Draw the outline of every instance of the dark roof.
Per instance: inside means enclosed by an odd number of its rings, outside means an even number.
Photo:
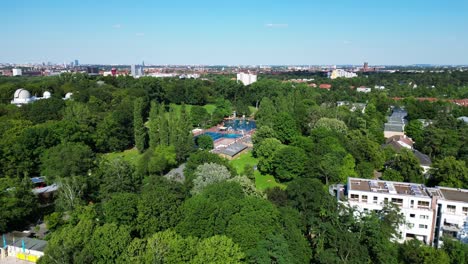
[[[235,143],[222,150],[221,149],[220,153],[231,156],[232,157],[239,153],[247,148],[247,146],[241,143]]]
[[[385,123],[384,131],[389,131],[400,132],[404,132],[404,123],[399,124],[395,123]]]
[[[385,125],[384,131],[404,132],[404,126],[406,123],[405,117],[407,116],[407,112],[404,110],[399,108],[395,108],[392,112],[392,114],[388,117],[388,121]]]
[[[397,142],[395,141],[389,141],[391,142],[382,145],[382,147],[386,147],[388,146],[392,148],[396,151],[398,152],[402,149],[405,148]]]
[[[431,166],[432,164],[432,162],[429,156],[420,152],[421,151],[415,150],[413,152],[416,157],[419,161],[421,166]]]
[[[35,184],[40,183],[44,183],[45,181],[44,177],[35,177],[31,178],[32,183]]]
[[[43,252],[44,252],[44,250],[47,245],[47,241],[26,237],[18,237],[10,235],[6,235],[6,241],[8,246],[13,246],[18,248],[22,248],[22,240],[24,240],[25,248],[25,249],[38,251]]]
[[[413,150],[413,152],[416,158],[418,159],[421,166],[426,166],[430,167],[432,164],[431,158],[428,155],[424,154],[417,150]],[[388,146],[392,147],[396,152],[400,152],[403,148],[404,149],[406,148],[404,147],[397,142],[396,141],[392,141],[390,142],[381,146],[384,147]]]

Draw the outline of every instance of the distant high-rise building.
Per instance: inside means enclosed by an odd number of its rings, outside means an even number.
[[[21,76],[22,74],[22,70],[20,69],[15,68],[13,69],[12,70],[12,75],[15,76]]]
[[[131,75],[134,77],[136,77],[136,65],[132,64],[131,67]]]
[[[131,75],[136,78],[144,75],[144,71],[142,66],[140,66],[132,64],[131,67]]]
[[[145,62],[143,60],[142,62],[142,66],[144,67],[145,66]]]
[[[241,81],[244,85],[249,85],[257,81],[257,75],[248,73],[244,73],[242,72],[237,74],[237,81]]]
[[[368,69],[368,62],[364,62],[363,69],[364,71],[368,71],[369,67]]]
[[[74,65],[75,67],[79,65],[79,62],[76,58],[74,61]]]
[[[88,75],[99,75],[99,68],[97,67],[87,67],[87,71]]]

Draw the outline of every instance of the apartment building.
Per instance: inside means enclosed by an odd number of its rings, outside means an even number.
[[[443,234],[459,239],[463,241],[466,237],[466,231],[468,211],[468,190],[440,187],[430,188],[421,184],[354,178],[349,178],[344,193],[346,198],[344,202],[362,212],[369,212],[375,210],[381,210],[386,202],[391,202],[399,206],[401,211],[405,218],[407,224],[399,227],[401,238],[398,242],[403,242],[409,239],[417,239],[429,245],[440,246],[440,240]]]
[[[357,77],[357,74],[353,72],[346,71],[342,69],[334,69],[333,71],[329,73],[329,77],[330,79],[343,78],[352,78]]]
[[[237,74],[237,79],[238,83],[239,81],[243,83],[245,85],[249,85],[257,81],[257,75],[248,73],[244,73],[242,72]]]

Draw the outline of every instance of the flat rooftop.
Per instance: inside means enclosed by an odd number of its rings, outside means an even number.
[[[220,151],[220,153],[231,156],[232,157],[239,153],[247,148],[247,146],[241,143],[233,143],[233,144],[224,149]]]
[[[19,248],[23,248],[23,242],[21,241],[24,241],[24,245],[25,249],[38,251],[43,252],[44,252],[45,248],[47,245],[47,241],[26,237],[16,237],[11,235],[7,235],[6,238],[7,245]]]
[[[462,189],[452,188],[437,186],[438,187],[429,188],[422,184],[378,180],[355,178],[348,178],[348,191],[361,191],[375,193],[380,193],[400,195],[407,195],[421,197],[437,197],[437,199],[468,203],[468,189]]]
[[[464,189],[458,189],[442,187],[437,187],[441,192],[443,195],[443,199],[444,197],[446,201],[447,200],[462,202],[468,203],[468,190]]]
[[[396,182],[377,180],[365,179],[353,178],[349,178],[348,190],[354,190],[370,192],[377,193],[383,193],[399,195],[409,195],[423,197],[429,197],[429,196],[424,185],[411,183]]]

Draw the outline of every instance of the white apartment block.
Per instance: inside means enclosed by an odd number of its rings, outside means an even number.
[[[343,78],[352,78],[357,77],[357,74],[353,72],[349,72],[342,69],[336,69],[329,73],[329,75],[330,79]]]
[[[257,81],[257,75],[248,73],[242,73],[242,72],[237,74],[237,79],[238,83],[240,80],[245,86],[248,85],[249,85]]]
[[[12,70],[12,75],[15,76],[21,76],[22,74],[22,69],[15,68],[13,69]]]
[[[365,87],[359,87],[355,90],[358,92],[368,93],[371,92],[371,88]]]
[[[467,231],[468,201],[468,190],[443,187],[439,187],[430,188],[420,184],[375,180],[355,178],[348,178],[348,182],[345,191],[346,203],[362,212],[366,212],[382,210],[383,206],[385,202],[391,202],[399,206],[402,214],[403,214],[408,225],[403,225],[399,227],[401,238],[398,242],[403,242],[409,239],[418,239],[429,245],[440,246],[442,235],[447,235],[465,241],[468,237]]]

